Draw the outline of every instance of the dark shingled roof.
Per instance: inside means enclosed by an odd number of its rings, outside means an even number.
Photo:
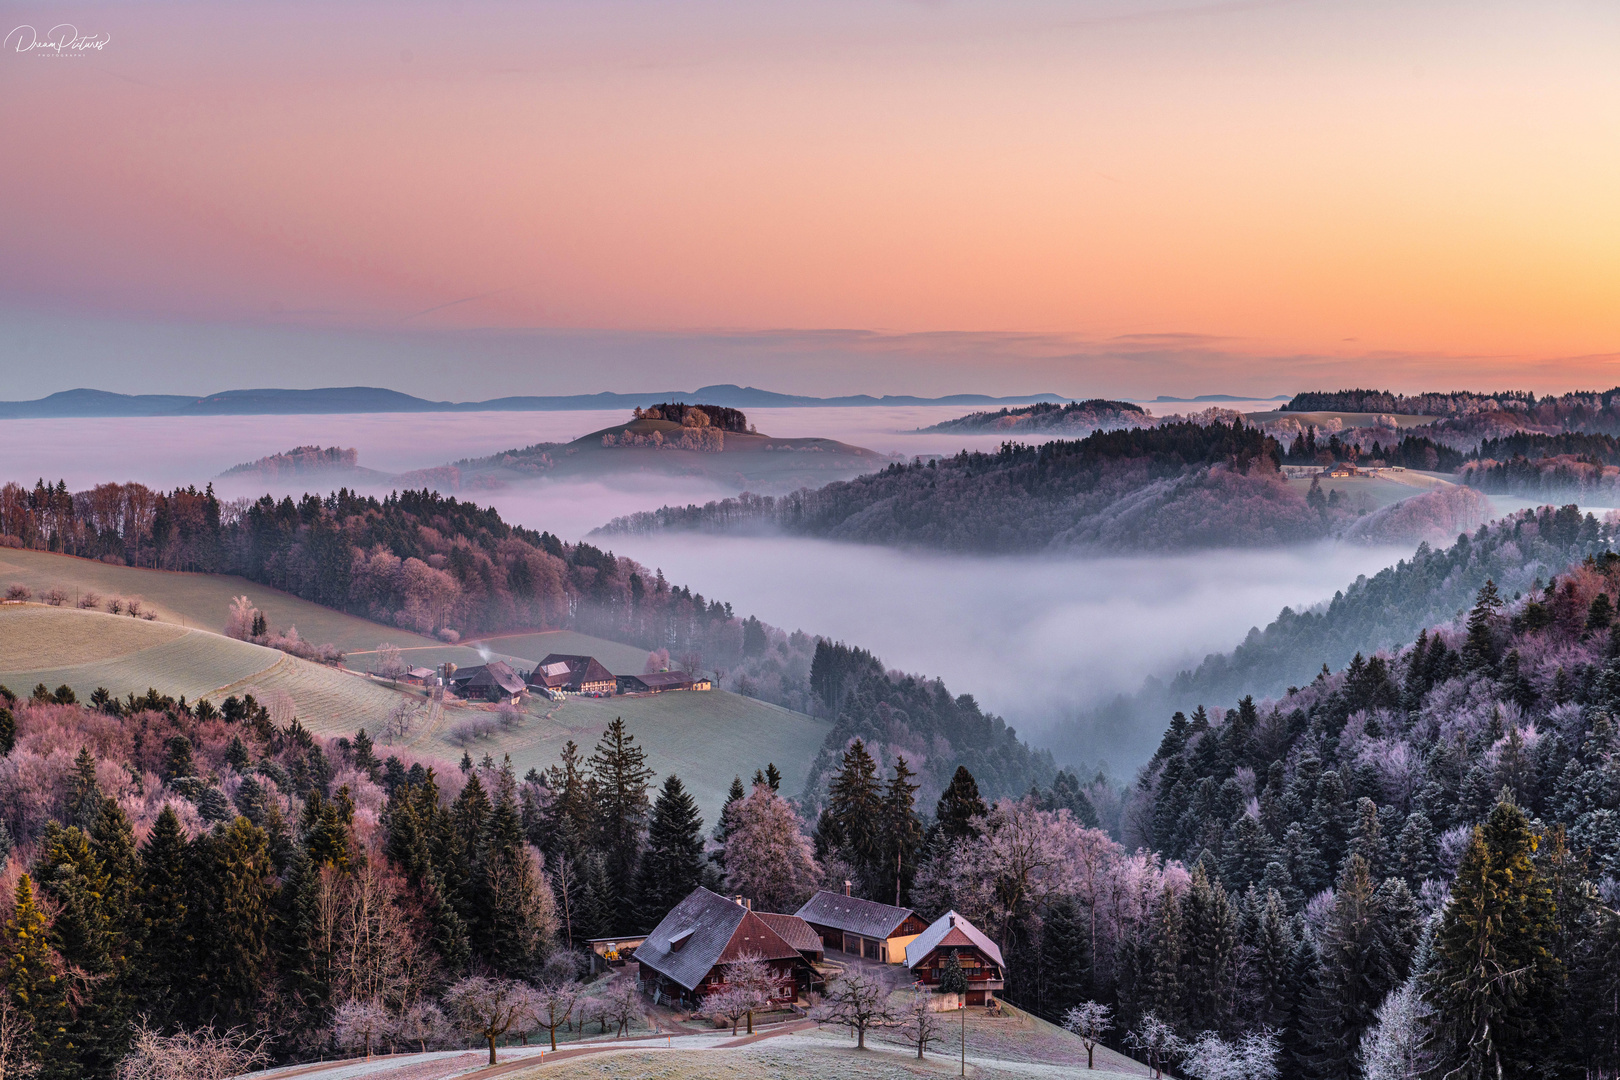
[[[762,920],[787,943],[801,952],[807,951],[821,953],[824,947],[821,938],[809,924],[796,915],[757,912],[758,917]]]
[[[514,695],[522,693],[526,687],[524,680],[505,661],[494,661],[480,669],[466,685],[471,689],[487,688],[491,686],[498,686],[501,690]]]
[[[768,959],[799,958],[799,952],[758,916],[743,906],[699,886],[671,910],[635,951],[635,961],[659,972],[689,990],[694,990],[716,964],[729,962],[750,951]],[[678,951],[670,949],[673,942],[681,945]]]
[[[911,909],[902,908],[822,890],[818,892],[795,914],[807,922],[870,938],[887,938],[913,913]]]
[[[611,683],[615,681],[613,675],[595,658],[588,656],[553,653],[546,656],[529,676],[530,683],[552,689],[577,686],[587,683]],[[566,665],[565,671],[558,665]]]

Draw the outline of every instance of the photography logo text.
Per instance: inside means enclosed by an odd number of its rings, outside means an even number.
[[[61,22],[42,34],[35,27],[26,24],[17,26],[4,39],[4,48],[19,53],[55,58],[81,56],[90,51],[101,51],[109,42],[110,34],[91,35],[81,34],[75,25]]]

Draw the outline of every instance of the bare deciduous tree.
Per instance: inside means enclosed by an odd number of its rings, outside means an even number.
[[[548,1031],[551,1049],[556,1050],[556,1030],[568,1021],[573,1014],[582,990],[581,985],[572,978],[545,984],[538,988],[526,1002],[526,1007],[535,1023]]]
[[[333,1022],[333,1036],[338,1046],[344,1048],[362,1048],[367,1061],[371,1058],[373,1041],[390,1028],[390,1017],[386,1008],[377,999],[352,999],[343,1002],[336,1010]]]
[[[748,1035],[753,1033],[753,1011],[768,1007],[781,981],[777,974],[764,960],[758,952],[744,952],[738,959],[726,965],[725,980],[729,987],[737,987],[747,993],[750,1004],[746,1014]]]
[[[378,646],[378,660],[373,672],[381,677],[395,682],[406,674],[408,667],[402,655],[401,648],[391,643],[384,643]]]
[[[893,987],[885,972],[881,974],[863,967],[852,967],[828,982],[826,993],[817,1011],[817,1018],[825,1022],[847,1027],[855,1032],[858,1049],[865,1049],[865,1038],[869,1030],[892,1025],[897,1018],[889,1002]]]
[[[622,975],[599,1001],[599,1006],[605,1019],[614,1023],[616,1037],[625,1035],[636,1022],[646,1016],[641,995],[633,980]]]
[[[421,715],[422,707],[419,703],[409,698],[402,698],[390,711],[384,722],[383,729],[384,738],[390,744],[408,737]]]
[[[130,1051],[118,1065],[117,1080],[226,1080],[268,1063],[270,1058],[265,1048],[267,1037],[264,1032],[248,1033],[238,1028],[219,1034],[209,1027],[164,1036],[147,1027],[144,1020],[137,1025]]]
[[[442,1011],[435,1002],[419,1001],[406,1007],[396,1022],[394,1032],[400,1039],[417,1044],[420,1050],[425,1053],[428,1041],[436,1041],[444,1035],[447,1023]]]
[[[931,1008],[931,995],[924,991],[915,995],[900,1020],[899,1029],[907,1044],[916,1048],[918,1060],[923,1060],[926,1049],[932,1044],[945,1039],[946,1029],[943,1017]]]
[[[727,1021],[731,1024],[733,1036],[737,1034],[739,1023],[756,1006],[757,994],[741,986],[729,985],[722,989],[706,995],[700,1007],[699,1013],[712,1019]]]
[[[86,590],[80,594],[77,604],[78,608],[86,610],[93,610],[99,607],[102,601],[101,595],[93,591]]]
[[[34,1026],[30,1019],[13,1005],[10,994],[0,995],[0,1080],[28,1080],[38,1074],[41,1067],[28,1056],[34,1039]]]
[[[1094,1049],[1101,1037],[1113,1026],[1111,1007],[1092,1001],[1088,1001],[1068,1010],[1064,1017],[1063,1026],[1082,1040],[1087,1052],[1089,1069],[1093,1069]]]
[[[1145,1056],[1156,1080],[1162,1076],[1162,1071],[1169,1059],[1184,1049],[1185,1044],[1172,1028],[1149,1011],[1141,1019],[1137,1026],[1127,1034],[1126,1041],[1128,1045]]]
[[[530,1004],[527,985],[514,980],[474,976],[455,982],[446,992],[444,998],[460,1028],[467,1033],[487,1040],[490,1065],[497,1064],[496,1040],[523,1019],[523,1014]]]

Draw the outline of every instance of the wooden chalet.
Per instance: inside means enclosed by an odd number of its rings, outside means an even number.
[[[673,908],[635,950],[634,959],[640,966],[640,987],[658,1004],[674,1002],[690,1007],[699,1006],[706,995],[725,989],[726,965],[750,954],[759,955],[777,975],[772,1004],[790,1005],[799,987],[808,988],[815,976],[809,962],[760,915],[753,912],[741,898],[727,899],[700,886]]]
[[[460,695],[469,699],[480,699],[493,701],[510,700],[515,704],[526,690],[525,680],[505,661],[492,661],[491,663],[456,669],[449,678],[449,685]]]
[[[579,693],[614,693],[618,687],[615,677],[594,657],[553,653],[546,656],[529,676],[528,681],[530,685],[550,691],[558,690]]]
[[[906,947],[905,960],[907,966],[919,983],[926,987],[937,988],[950,957],[954,955],[967,977],[968,986],[965,1005],[986,1005],[995,992],[1004,988],[1005,966],[1000,949],[992,940],[964,917],[951,910],[928,927]]]
[[[709,679],[691,675],[683,671],[674,670],[640,675],[617,675],[618,690],[623,693],[654,693],[677,690],[710,690],[712,685]]]
[[[912,910],[852,897],[846,881],[844,894],[820,890],[796,913],[818,934],[827,950],[843,952],[887,963],[900,963],[908,943],[927,927]]]

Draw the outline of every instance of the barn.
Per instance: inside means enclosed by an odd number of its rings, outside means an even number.
[[[614,693],[617,688],[616,678],[598,661],[590,656],[551,653],[547,655],[537,666],[528,679],[529,684],[550,691],[559,690],[578,693]]]

